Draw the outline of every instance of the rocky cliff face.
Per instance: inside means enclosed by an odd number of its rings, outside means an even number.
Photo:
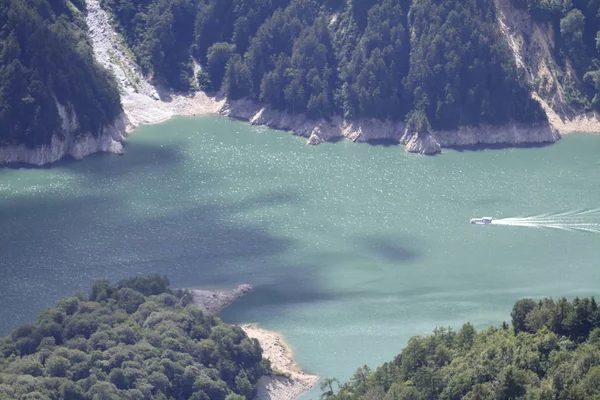
[[[67,156],[79,159],[96,152],[107,152],[117,154],[123,154],[123,147],[121,143],[126,133],[123,115],[116,119],[112,125],[103,127],[101,131],[95,134],[89,132],[81,133],[76,116],[70,105],[62,105],[56,102],[61,122],[61,131],[52,136],[50,144],[44,145],[34,148],[30,148],[24,145],[0,146],[0,164],[13,163],[19,163],[30,164],[39,166],[57,161]]]
[[[533,88],[532,97],[541,104],[547,115],[550,125],[562,134],[566,134],[574,132],[587,133],[600,133],[600,117],[595,113],[581,114],[572,109],[567,102],[563,85],[558,77],[571,76],[577,79],[568,59],[564,67],[559,66],[554,57],[555,51],[554,28],[550,22],[542,23],[534,21],[528,12],[515,8],[511,0],[494,0],[498,16],[498,22],[499,30],[506,40],[513,54],[516,65],[525,75]]]

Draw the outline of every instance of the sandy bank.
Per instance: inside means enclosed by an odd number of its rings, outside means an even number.
[[[273,370],[278,372],[274,375],[261,378],[257,384],[257,395],[254,400],[293,400],[310,390],[318,383],[320,377],[302,372],[294,362],[292,352],[280,334],[262,329],[255,325],[247,324],[241,326],[248,336],[257,339],[263,350],[263,357],[270,360]],[[252,290],[251,285],[240,285],[232,290],[222,290],[218,291],[199,289],[189,289],[193,299],[193,303],[214,314],[218,313],[248,292]]]
[[[278,372],[282,372],[283,375],[264,377],[260,379],[257,385],[257,394],[254,400],[293,400],[315,387],[319,380],[318,376],[305,373],[300,370],[294,362],[292,352],[280,334],[262,329],[255,325],[250,324],[242,325],[241,326],[248,336],[258,340],[263,350],[263,356],[271,361],[272,368]]]

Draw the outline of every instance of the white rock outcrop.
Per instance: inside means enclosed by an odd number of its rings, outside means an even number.
[[[475,145],[498,144],[514,145],[548,143],[558,141],[561,137],[557,129],[553,128],[549,123],[531,124],[521,124],[514,122],[497,126],[490,125],[468,126],[462,126],[454,130],[435,131],[433,133],[436,139],[442,147],[455,147]]]
[[[122,154],[124,150],[121,142],[126,134],[124,118],[120,115],[113,124],[103,127],[101,131],[95,135],[91,133],[80,133],[79,125],[74,110],[69,104],[65,105],[56,102],[59,115],[61,119],[61,132],[53,135],[49,144],[42,145],[34,148],[28,147],[24,144],[0,146],[0,164],[15,163],[31,164],[39,166],[57,161],[65,157],[70,156],[76,159],[80,159],[90,154],[98,152],[107,152],[117,154]]]
[[[266,107],[247,100],[228,101],[220,111],[222,115],[249,121],[252,125],[263,125],[276,129],[292,131],[295,135],[306,137],[309,145],[317,145],[324,142],[348,139],[357,142],[366,142],[378,140],[387,140],[404,145],[406,151],[422,154],[435,154],[440,152],[442,147],[455,147],[476,145],[497,144],[516,145],[538,143],[551,143],[560,139],[560,133],[548,123],[534,124],[511,123],[498,126],[487,125],[471,126],[463,126],[455,130],[435,130],[428,133],[420,133],[408,132],[406,126],[403,122],[372,119],[349,120],[336,116],[328,120],[323,119],[313,120],[302,114],[293,115]]]
[[[236,289],[221,291],[216,291],[200,289],[189,289],[189,291],[192,295],[192,299],[193,303],[201,307],[212,314],[218,314],[218,313],[244,295],[252,290],[252,286],[247,284],[242,284],[235,288]]]

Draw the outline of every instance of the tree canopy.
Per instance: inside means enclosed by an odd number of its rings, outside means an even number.
[[[54,307],[43,310],[36,324],[28,324],[17,327],[7,337],[0,339],[0,398],[4,399],[137,400],[157,399],[194,400],[237,400],[253,398],[255,384],[260,377],[270,371],[269,362],[262,359],[262,351],[257,339],[249,339],[241,328],[224,324],[216,317],[191,304],[191,295],[185,291],[168,289],[168,278],[159,276],[131,278],[114,285],[105,280],[95,281],[88,296],[78,294],[62,299]]]
[[[322,400],[387,400],[482,399],[575,400],[596,399],[600,397],[600,314],[594,298],[575,299],[571,301],[562,298],[557,301],[545,299],[536,302],[530,299],[518,300],[511,313],[513,328],[505,324],[500,328],[492,327],[479,333],[468,322],[457,331],[447,328],[438,328],[429,336],[411,338],[406,347],[394,360],[372,370],[366,366],[360,367],[348,382],[340,383],[335,379],[326,379],[322,385]]]
[[[423,111],[434,128],[454,128],[462,124],[500,124],[512,120],[534,122],[546,118],[539,104],[531,99],[528,89],[519,75],[507,45],[498,34],[493,0],[470,1],[351,0],[345,1],[283,0],[103,0],[103,4],[112,14],[145,71],[159,81],[180,89],[187,89],[197,86],[209,90],[223,90],[229,98],[247,98],[269,104],[273,108],[292,113],[305,113],[312,118],[329,117],[338,113],[350,118],[404,119],[411,111]],[[200,64],[202,71],[194,77],[193,59]]]
[[[61,120],[57,103],[63,106],[71,105],[79,123],[80,133],[98,134],[104,126],[112,123],[121,111],[119,93],[114,78],[94,61],[83,14],[85,5],[82,0],[3,0],[0,4],[0,145],[23,143],[31,147],[49,143],[53,134],[62,134]]]

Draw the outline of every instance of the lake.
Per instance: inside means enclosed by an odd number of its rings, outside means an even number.
[[[166,273],[174,287],[230,288],[241,283],[251,283],[255,290],[221,314],[224,321],[232,323],[253,322],[284,334],[302,368],[320,375],[346,379],[362,364],[374,367],[398,354],[411,335],[426,334],[438,326],[458,327],[468,320],[480,329],[509,320],[512,303],[523,297],[599,295],[600,289],[600,236],[594,232],[522,226],[480,226],[467,223],[471,217],[509,218],[545,215],[555,228],[583,219],[588,227],[600,226],[600,214],[555,215],[600,207],[600,139],[592,135],[571,135],[548,147],[507,149],[447,150],[435,158],[408,154],[400,146],[357,144],[346,141],[314,147],[305,145],[305,138],[211,115],[198,118],[177,118],[159,125],[141,127],[127,139],[125,156],[95,155],[80,161],[62,161],[49,168],[0,168],[0,232],[2,247],[0,262],[0,334],[6,334],[17,325],[34,320],[38,312],[66,295],[87,290],[94,279],[105,278],[115,281],[137,274]],[[317,398],[318,390],[304,398]]]

